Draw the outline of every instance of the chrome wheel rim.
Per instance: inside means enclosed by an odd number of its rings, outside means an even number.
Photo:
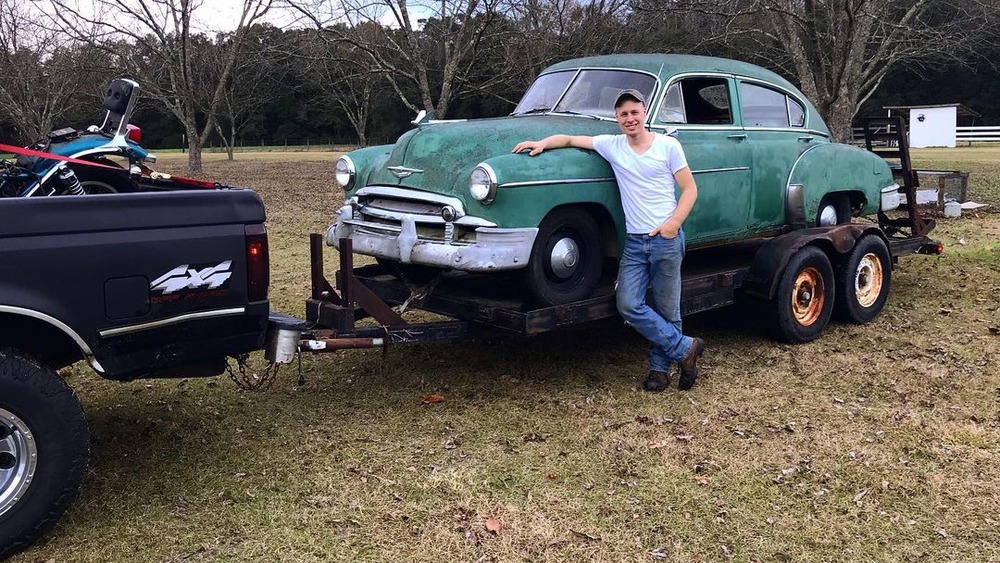
[[[564,279],[571,277],[577,268],[579,261],[579,249],[576,241],[569,237],[564,237],[556,242],[553,246],[550,255],[550,264],[553,274],[559,278]]]
[[[855,279],[854,284],[855,290],[855,294],[858,304],[866,308],[870,307],[874,305],[882,291],[884,281],[882,264],[877,255],[873,253],[868,253],[862,257],[855,273]]]
[[[819,226],[835,226],[838,222],[836,207],[832,205],[826,205],[821,210],[819,218]]]
[[[6,409],[0,407],[0,516],[15,506],[28,489],[34,477],[37,463],[37,445],[30,430],[24,421]]]

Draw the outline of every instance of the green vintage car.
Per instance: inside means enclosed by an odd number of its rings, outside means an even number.
[[[576,149],[553,150],[534,157],[510,152],[515,143],[559,133],[574,135],[619,134],[612,104],[623,89],[637,89],[649,100],[647,127],[654,132],[676,135],[682,144],[699,189],[698,201],[684,225],[688,249],[780,234],[793,229],[850,222],[852,215],[866,215],[899,207],[899,198],[890,167],[877,156],[859,148],[831,142],[831,134],[814,107],[797,88],[777,74],[748,63],[712,57],[666,54],[633,54],[581,58],[554,64],[537,78],[509,117],[439,122],[422,118],[393,144],[350,151],[336,162],[336,181],[345,191],[345,204],[327,234],[327,244],[336,245],[339,238],[350,237],[354,250],[405,270],[428,267],[476,272],[524,270],[528,289],[541,305],[561,304],[588,297],[597,286],[606,257],[616,258],[623,244],[624,218],[612,169],[596,152]]]

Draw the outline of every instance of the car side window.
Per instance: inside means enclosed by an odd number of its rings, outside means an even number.
[[[740,103],[744,126],[803,127],[805,120],[805,113],[804,106],[798,101],[784,93],[776,90],[755,84],[747,83],[740,83]]]
[[[683,79],[670,85],[656,114],[656,122],[662,123],[717,124],[732,124],[733,120],[730,105],[730,97],[729,84],[727,78],[709,77],[693,77]]]
[[[788,113],[789,115],[790,125],[794,127],[804,127],[805,123],[805,112],[804,107],[800,102],[789,96],[787,96]]]

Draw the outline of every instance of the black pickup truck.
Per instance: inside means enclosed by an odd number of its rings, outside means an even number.
[[[208,189],[138,193],[32,198],[0,198],[0,559],[23,548],[51,527],[78,494],[89,458],[89,432],[79,400],[55,371],[84,359],[102,377],[115,380],[180,376],[216,375],[224,371],[227,357],[263,348],[269,321],[269,257],[263,204],[255,192],[243,189]]]

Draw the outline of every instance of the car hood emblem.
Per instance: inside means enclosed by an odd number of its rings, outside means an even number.
[[[410,168],[402,166],[391,166],[386,168],[395,176],[400,179],[403,179],[408,177],[415,173],[422,173],[425,171],[418,169]]]

